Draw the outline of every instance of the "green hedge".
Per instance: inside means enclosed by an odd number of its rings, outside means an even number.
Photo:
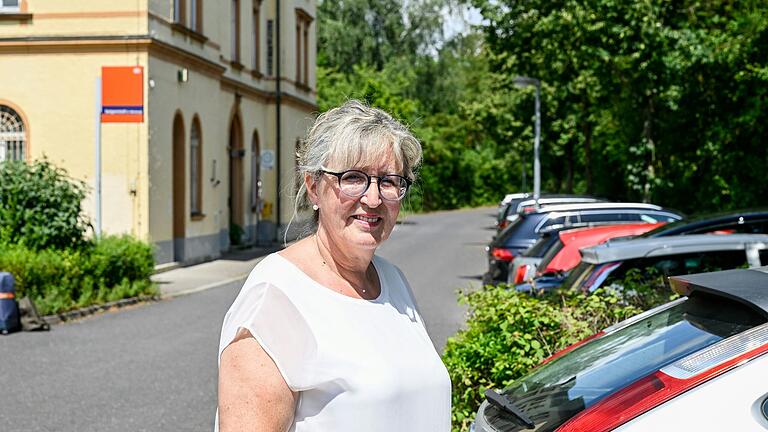
[[[141,295],[157,295],[157,289],[150,279],[155,264],[151,246],[129,236],[105,236],[78,249],[55,250],[51,249],[36,251],[19,244],[0,244],[0,271],[8,271],[15,276],[18,297],[27,295],[32,298],[41,314],[50,314]]]
[[[535,297],[508,289],[504,284],[496,287],[487,286],[477,291],[466,294],[459,293],[460,302],[469,305],[469,315],[466,328],[448,339],[443,359],[452,381],[452,420],[454,431],[467,431],[483,398],[483,391],[488,388],[503,389],[551,354],[604,328],[638,313],[642,309],[620,298],[620,293],[597,291],[591,295],[558,292],[542,297]]]

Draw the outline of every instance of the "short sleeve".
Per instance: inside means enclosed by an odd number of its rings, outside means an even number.
[[[245,285],[225,316],[222,328],[219,349],[219,363],[223,351],[232,342],[240,328],[248,329],[268,355],[272,358],[290,389],[294,391],[303,391],[312,383],[311,368],[305,366],[317,357],[317,344],[314,336],[304,317],[286,293],[271,283],[265,282],[250,284],[247,280]]]

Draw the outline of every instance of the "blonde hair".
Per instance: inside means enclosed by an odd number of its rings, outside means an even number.
[[[297,215],[298,208],[307,208],[310,204],[304,179],[307,173],[317,178],[324,167],[332,169],[371,165],[392,153],[403,176],[413,181],[416,177],[415,171],[422,159],[422,149],[419,140],[402,124],[381,109],[371,107],[357,100],[350,100],[340,106],[329,110],[319,116],[309,131],[303,145],[298,152],[297,181],[300,186],[294,199],[294,212],[288,225],[289,227]],[[315,212],[312,223],[303,234],[313,233],[317,227],[318,216]]]

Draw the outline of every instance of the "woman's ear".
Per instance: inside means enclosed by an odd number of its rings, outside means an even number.
[[[319,179],[311,173],[307,172],[304,175],[304,180],[307,192],[308,198],[311,204],[318,204],[318,196],[317,192],[318,182]]]

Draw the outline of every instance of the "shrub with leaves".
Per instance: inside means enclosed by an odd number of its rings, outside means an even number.
[[[41,314],[50,314],[141,295],[155,295],[158,291],[150,279],[154,267],[154,262],[151,246],[128,236],[106,236],[93,243],[86,243],[78,250],[57,250],[49,249],[36,251],[19,244],[0,244],[0,270],[9,272],[15,277],[18,296],[31,296]]]
[[[483,399],[483,391],[488,388],[504,388],[526,373],[551,354],[608,326],[641,312],[640,308],[622,303],[617,295],[599,290],[589,295],[581,293],[557,292],[541,297],[533,297],[502,285],[496,287],[488,286],[480,290],[466,294],[460,294],[460,302],[468,305],[470,310],[466,328],[448,340],[443,358],[452,382],[452,420],[455,431],[466,431]]]
[[[23,245],[34,250],[78,248],[84,244],[84,234],[88,226],[88,222],[81,209],[81,202],[86,195],[86,184],[69,177],[66,171],[55,166],[45,159],[29,163],[18,161],[5,161],[0,164],[0,242]]]

